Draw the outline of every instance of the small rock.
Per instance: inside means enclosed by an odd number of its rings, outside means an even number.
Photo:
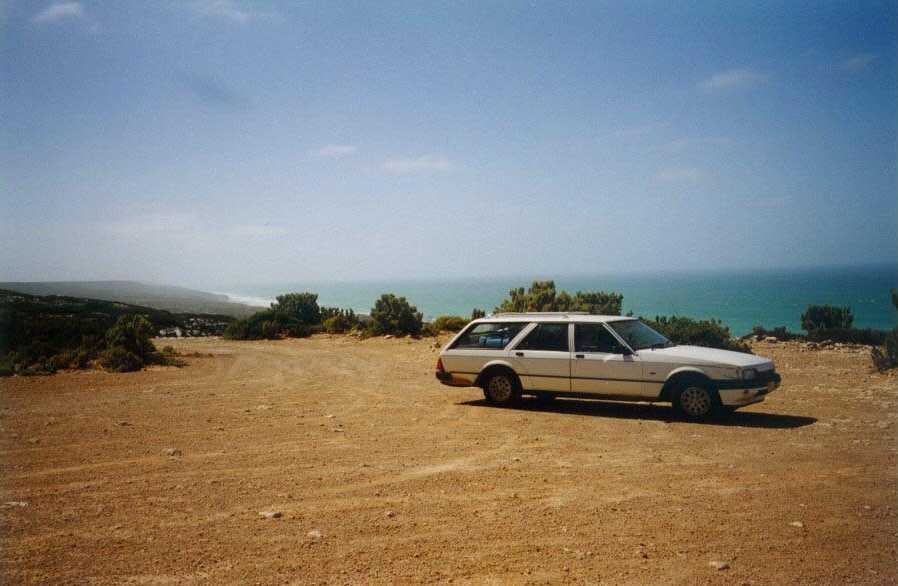
[[[278,511],[262,511],[264,512],[259,512],[259,516],[263,518],[270,519],[276,519],[282,517],[282,512]]]
[[[183,455],[181,450],[176,448],[166,448],[161,452],[165,455],[171,457],[179,457]]]
[[[717,571],[721,571],[729,569],[730,567],[729,563],[724,561],[709,561],[709,566],[717,570]]]
[[[769,337],[765,337],[764,341],[768,343],[776,343],[779,341],[778,338],[777,338],[773,336],[767,336]]]
[[[803,528],[804,526],[803,522],[799,521],[794,521],[790,523],[790,526],[798,528]]]
[[[334,427],[333,432],[338,433],[343,433],[345,430],[341,428],[335,428]]]
[[[129,426],[131,425],[130,422],[126,421],[118,421],[116,425],[123,427]]]
[[[317,529],[312,529],[314,530],[310,530],[307,534],[307,537],[314,539],[314,540],[318,540],[322,539],[323,535],[321,531]]]
[[[391,518],[395,517],[396,515],[396,513],[395,512],[390,510],[386,512],[386,517]]]
[[[9,501],[4,503],[3,504],[3,508],[15,508],[13,507],[23,508],[28,506],[28,503],[24,501]]]
[[[33,444],[38,444],[41,442],[40,438],[30,438],[28,441],[28,443]]]
[[[519,457],[513,457],[512,460],[514,462],[521,462],[521,458]]]
[[[391,339],[395,336],[389,334],[384,336],[384,339]]]
[[[325,415],[325,417],[329,419],[334,419],[336,416],[332,414]]]

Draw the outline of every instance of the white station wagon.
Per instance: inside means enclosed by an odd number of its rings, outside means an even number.
[[[436,368],[436,377],[444,384],[452,386],[480,386],[487,400],[496,404],[514,404],[524,393],[547,399],[558,397],[590,398],[623,401],[669,402],[687,417],[702,418],[765,400],[765,396],[778,387],[781,379],[771,360],[751,354],[693,346],[676,345],[636,318],[572,313],[501,313],[472,321],[442,349]]]

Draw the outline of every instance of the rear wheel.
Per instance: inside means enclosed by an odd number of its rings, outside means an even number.
[[[493,404],[502,405],[506,405],[514,403],[520,398],[520,391],[516,377],[512,374],[507,372],[501,372],[490,376],[483,387],[486,400]]]
[[[705,419],[713,415],[717,410],[720,404],[719,398],[717,392],[705,385],[696,383],[689,383],[681,388],[677,393],[674,404],[679,412],[691,419]]]

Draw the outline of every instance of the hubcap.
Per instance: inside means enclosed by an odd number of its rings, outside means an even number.
[[[711,411],[712,405],[711,397],[708,391],[700,387],[689,387],[682,392],[680,396],[680,403],[683,410],[688,414],[694,416],[698,416],[705,415]]]
[[[509,379],[504,376],[497,376],[490,379],[488,387],[490,395],[495,402],[503,402],[507,401],[511,398],[513,391],[512,385]]]

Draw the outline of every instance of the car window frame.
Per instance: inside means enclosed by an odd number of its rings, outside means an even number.
[[[494,321],[472,322],[458,334],[452,341],[447,350],[464,351],[506,351],[521,338],[522,334],[524,335],[531,330],[532,323],[530,322],[496,320]],[[522,323],[521,328],[509,341],[504,347],[495,348],[479,347],[472,346],[459,348],[458,345],[463,338],[473,329],[480,325],[499,324],[505,325]]]
[[[613,328],[609,327],[608,322],[571,322],[574,327],[572,333],[574,352],[581,354],[601,354],[618,356],[624,356],[631,355],[635,353],[629,345]],[[576,327],[579,325],[599,326],[609,333],[612,337],[624,351],[619,353],[581,350],[577,348],[576,339]]]
[[[523,336],[516,340],[510,350],[517,350],[533,352],[557,352],[571,354],[572,342],[571,338],[572,332],[572,322],[566,321],[539,321],[531,322],[531,327],[522,332]],[[520,348],[520,344],[524,342],[529,335],[533,333],[540,325],[564,325],[568,327],[567,334],[567,350],[534,349]]]

